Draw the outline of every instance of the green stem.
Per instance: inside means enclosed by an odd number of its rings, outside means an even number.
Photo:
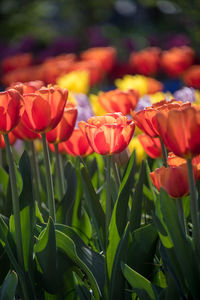
[[[110,299],[108,298],[109,292],[109,280],[107,268],[107,260],[108,262],[107,255],[107,249],[109,241],[109,227],[111,216],[111,191],[110,193],[111,187],[111,162],[112,158],[111,156],[107,156],[105,157],[106,161],[106,206],[105,210],[106,226],[106,241],[105,260],[105,299]]]
[[[58,182],[58,186],[60,199],[61,201],[65,193],[65,187],[64,178],[64,174],[62,174],[62,171],[63,169],[61,165],[62,165],[61,158],[58,147],[58,144],[53,145],[55,146],[55,150],[56,164],[57,170]]]
[[[21,266],[24,268],[23,252],[22,239],[21,227],[20,214],[20,209],[18,196],[17,185],[16,175],[15,171],[14,162],[13,158],[10,144],[8,134],[4,134],[4,138],[6,146],[6,153],[9,167],[9,171],[11,186],[12,200],[14,219],[15,227],[16,243],[18,260]]]
[[[199,224],[198,205],[197,190],[196,190],[194,177],[192,164],[192,160],[188,158],[187,162],[188,174],[189,178],[190,196],[190,201],[191,217],[193,226],[193,230],[192,232],[195,250],[198,256],[200,256],[200,231]]]
[[[186,236],[186,232],[187,232],[186,228],[186,224],[184,212],[182,203],[182,199],[181,198],[179,199],[174,200],[176,201],[176,203],[177,209],[180,222],[181,226],[185,236]]]
[[[115,180],[116,184],[118,188],[118,191],[121,183],[118,170],[116,163],[114,160],[114,156],[112,156],[111,159],[112,167]]]
[[[21,224],[20,217],[20,210],[18,194],[17,187],[17,183],[15,169],[13,157],[11,148],[9,140],[8,134],[5,134],[4,137],[6,148],[6,152],[9,169],[10,181],[11,185],[12,201],[14,220],[15,228],[15,232],[16,244],[18,261],[24,271],[23,247],[22,242]],[[30,299],[27,288],[26,284],[23,280],[21,281],[20,282],[22,288],[23,298],[23,299],[28,300]]]
[[[45,133],[43,133],[41,134],[42,138],[43,147],[44,155],[44,161],[46,173],[45,180],[46,178],[46,183],[47,195],[49,211],[49,216],[52,217],[52,218],[55,223],[56,217],[55,212],[54,193],[52,177],[51,173],[50,164],[49,150],[48,149],[46,137]]]
[[[163,165],[166,167],[168,167],[168,163],[167,162],[168,156],[166,148],[161,138],[160,139],[160,140],[162,152]]]
[[[40,188],[40,178],[39,173],[37,160],[36,155],[34,143],[33,141],[30,141],[31,150],[32,166],[33,173],[33,177],[34,189],[36,202],[37,200],[40,205],[41,205]]]
[[[111,179],[110,181],[111,173],[111,156],[106,156],[106,225],[107,241],[108,241],[109,223],[110,223],[111,215],[111,192],[110,194],[111,186]]]

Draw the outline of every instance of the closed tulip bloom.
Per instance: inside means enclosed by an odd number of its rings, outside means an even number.
[[[31,65],[33,62],[33,55],[30,53],[20,53],[3,59],[2,64],[2,70],[4,73],[12,71],[18,69],[22,69],[26,67]]]
[[[192,87],[198,89],[200,88],[200,66],[198,65],[194,65],[190,67],[183,75],[183,80],[184,82],[187,86]]]
[[[138,138],[145,151],[150,157],[155,159],[156,158],[162,157],[162,152],[160,140],[159,138],[153,138],[145,134],[140,134],[142,135],[138,135]]]
[[[84,60],[95,60],[101,63],[102,68],[107,72],[110,72],[112,68],[114,65],[116,58],[116,49],[112,47],[94,47],[96,48],[91,48],[85,51],[81,54],[81,58]]]
[[[31,130],[38,133],[42,133],[47,132],[55,128],[61,119],[63,114],[67,99],[68,95],[68,91],[66,89],[62,89],[56,86],[51,86],[47,87],[43,87],[34,93],[24,94],[25,112],[23,118],[27,127]]]
[[[160,112],[156,115],[157,125],[160,137],[161,137],[166,147],[171,151],[178,156],[188,159],[197,156],[200,152],[200,134],[199,136],[200,128],[200,110],[195,107],[188,107],[180,111],[176,110],[172,110],[167,113]]]
[[[159,168],[154,171],[150,173],[150,177],[155,187],[159,190],[162,188],[172,197],[175,198],[179,198],[184,196],[188,194],[189,192],[189,183],[187,169],[187,164],[182,164],[182,165],[174,167],[164,168],[166,167]]]
[[[67,103],[65,107],[63,115],[60,122],[58,124],[53,130],[47,132],[46,135],[46,136],[48,143],[53,143],[55,144],[66,141],[71,135],[73,131],[76,122],[77,116],[77,108],[73,105],[69,103],[70,104]]]
[[[1,134],[5,134],[9,132],[15,128],[19,122],[23,113],[24,107],[23,99],[20,93],[17,91],[13,89],[9,89],[9,90],[0,93],[0,132]]]
[[[12,131],[13,135],[17,137],[16,138],[26,141],[34,140],[39,138],[40,140],[41,136],[39,133],[38,133],[31,131],[26,125],[26,124],[23,119],[23,115],[19,123]]]
[[[141,51],[131,53],[129,61],[130,61],[130,65],[131,65],[136,73],[142,74],[147,76],[149,75],[156,74],[158,71],[159,67],[161,50],[159,48],[153,47],[149,47],[151,48],[147,48]]]
[[[100,94],[98,99],[100,104],[108,113],[120,112],[125,115],[129,114],[131,110],[134,110],[137,104],[139,99],[139,95],[137,91],[133,90],[121,91],[118,89],[117,89],[102,93]]]
[[[135,127],[135,123],[131,120],[129,120],[124,116],[120,113],[114,113],[112,114],[107,114],[103,116],[94,117],[90,118],[87,122],[79,122],[79,126],[82,131],[86,136],[90,145],[95,152],[104,155],[110,155],[114,153],[119,153],[123,151],[128,145],[133,135]]]
[[[59,145],[59,151],[64,152],[70,155],[75,156],[87,156],[93,153],[93,149],[90,146],[86,137],[79,128],[75,128],[73,132],[69,139],[67,141],[60,144]]]
[[[73,63],[70,67],[70,72],[73,71],[85,71],[89,72],[89,80],[90,86],[92,86],[99,83],[104,78],[105,74],[103,67],[102,69],[102,65],[99,61],[95,60],[84,60],[82,61],[78,61]]]
[[[163,52],[162,54],[161,61],[161,65],[165,72],[169,75],[173,77],[177,76],[181,74],[191,66],[194,60],[194,52],[191,48],[186,46],[181,46],[183,47],[175,47]]]
[[[157,124],[156,116],[159,111],[167,112],[174,109],[180,110],[186,107],[191,106],[191,103],[184,103],[180,101],[176,101],[174,98],[173,100],[169,101],[164,100],[160,102],[154,104],[150,107],[147,107],[143,110],[136,113],[134,112],[131,113],[136,124],[143,132],[152,137],[158,137],[159,135]]]

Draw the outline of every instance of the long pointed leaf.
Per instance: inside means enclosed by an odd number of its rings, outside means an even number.
[[[133,153],[129,160],[128,164],[121,183],[119,191],[118,198],[115,204],[112,215],[109,228],[109,243],[107,251],[107,263],[108,273],[109,279],[111,276],[112,268],[114,259],[116,252],[121,236],[122,236],[128,221],[127,218],[127,212],[129,197],[134,184],[134,177],[136,164],[135,153]]]

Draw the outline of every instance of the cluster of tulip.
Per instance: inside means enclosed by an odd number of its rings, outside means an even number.
[[[157,47],[150,47],[140,51],[130,53],[128,61],[124,63],[117,61],[117,53],[115,48],[111,47],[101,47],[93,48],[83,51],[79,57],[74,53],[58,55],[58,56],[45,59],[43,63],[37,64],[34,60],[32,53],[23,53],[3,59],[1,68],[3,76],[1,80],[4,85],[9,85],[13,82],[19,81],[24,82],[35,80],[41,80],[45,82],[45,84],[55,84],[57,79],[68,73],[75,71],[85,71],[89,72],[89,78],[91,86],[98,84],[104,79],[106,74],[109,74],[109,78],[118,78],[128,74],[140,74],[146,76],[159,76],[163,74],[173,78],[182,78],[182,79],[186,85],[196,88],[200,88],[199,76],[200,68],[197,62],[198,60],[195,56],[195,52],[189,46],[184,46],[180,47],[175,47],[168,50],[162,50]]]
[[[8,213],[9,227],[0,215],[0,251],[4,248],[19,279],[20,290],[16,290],[17,282],[13,274],[6,277],[0,288],[0,296],[2,296],[8,283],[15,281],[9,296],[20,295],[25,299],[49,299],[57,296],[66,299],[78,299],[86,293],[86,299],[124,299],[127,282],[134,289],[127,299],[138,296],[143,299],[162,299],[161,295],[171,294],[185,298],[198,299],[198,280],[194,282],[194,277],[200,278],[200,271],[194,264],[200,255],[200,231],[197,187],[196,182],[200,177],[200,119],[199,92],[186,87],[187,92],[180,90],[174,94],[162,92],[163,84],[154,78],[138,75],[129,75],[115,81],[117,88],[94,95],[89,98],[77,100],[83,96],[82,92],[97,83],[105,74],[110,72],[115,63],[116,53],[112,46],[105,49],[89,49],[81,54],[82,61],[75,61],[74,56],[65,55],[50,59],[43,64],[45,78],[36,74],[32,77],[35,66],[30,67],[30,57],[21,61],[26,73],[19,69],[12,71],[16,61],[4,61],[4,70],[8,71],[3,80],[11,85],[0,94],[0,119],[1,147],[6,149],[12,197],[12,210]],[[176,76],[183,73],[194,61],[194,52],[187,47],[162,52],[156,48],[130,54],[130,64],[136,72],[145,75],[156,73],[161,62],[167,73]],[[17,139],[23,140],[27,145],[31,145],[31,170],[24,171],[24,166],[29,166],[25,153],[20,160],[23,186],[20,196],[11,148]],[[134,133],[148,155],[155,160],[147,159],[152,163],[151,170],[144,160],[140,165],[135,163],[140,151],[127,155],[134,137]],[[39,168],[35,150],[35,140],[42,140],[44,168]],[[92,105],[94,114],[84,119],[80,114],[79,100]],[[118,168],[116,164],[116,156],[126,152],[126,168]],[[159,266],[159,271],[166,280],[155,279],[153,270],[145,266],[154,264]],[[52,162],[49,155],[49,148],[55,155],[56,180],[53,182]],[[186,218],[184,198],[190,193],[190,205]],[[40,178],[44,171],[45,187],[41,192]],[[182,263],[189,252],[191,265]],[[58,283],[56,277],[62,278],[64,283],[61,289]],[[106,176],[102,178],[99,170],[105,170]],[[79,70],[73,77],[69,71]],[[154,278],[153,284],[144,277]],[[74,165],[66,163],[66,156]],[[0,176],[7,173],[0,168]],[[194,268],[197,275],[190,275]],[[66,273],[70,278],[66,284]],[[100,70],[95,66],[97,59]],[[27,188],[27,182],[34,187]],[[145,198],[150,209],[143,202]],[[53,262],[49,265],[48,257]],[[105,186],[106,195],[102,192]],[[156,281],[159,288],[155,289]],[[137,253],[134,258],[132,252]],[[159,259],[159,264],[154,263]],[[28,236],[28,242],[24,239]]]

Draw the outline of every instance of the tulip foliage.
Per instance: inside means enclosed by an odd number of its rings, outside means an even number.
[[[38,84],[19,84],[0,94],[0,125],[2,156],[0,171],[0,299],[48,300],[97,299],[113,300],[132,299],[148,300],[199,299],[200,291],[199,283],[200,277],[200,231],[198,206],[200,138],[199,131],[200,121],[198,108],[188,103],[184,104],[175,100],[161,102],[138,112],[131,111],[132,118],[111,110],[103,116],[95,116],[79,123],[79,128],[75,128],[77,113],[76,106],[68,103],[68,90],[53,85],[45,87]],[[139,138],[149,156],[141,164],[137,164],[137,151],[130,154],[122,164],[117,165],[117,154],[126,153],[128,145],[134,134],[136,125],[144,132]],[[127,109],[128,113],[135,107],[138,95],[132,89],[122,93],[118,90],[98,96],[110,98],[109,107],[113,109],[120,99]],[[22,150],[20,154],[10,146],[16,139],[21,140]],[[43,152],[38,150],[37,143],[41,144],[42,139]],[[92,53],[85,53],[85,62]],[[104,58],[103,54],[99,53],[100,58]]]

